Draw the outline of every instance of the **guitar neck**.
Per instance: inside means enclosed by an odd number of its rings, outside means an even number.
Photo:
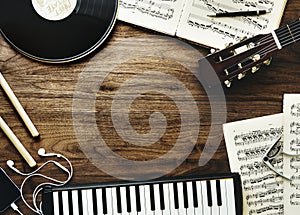
[[[292,23],[282,27],[274,31],[273,35],[274,37],[274,39],[278,47],[278,49],[280,49],[291,44],[298,42],[300,39],[300,19]]]
[[[262,64],[269,65],[270,63],[271,55],[276,51],[277,51],[300,40],[300,19],[290,24],[282,27],[268,34],[256,36],[245,40],[209,55],[204,58],[199,60],[199,66],[205,71],[214,71],[217,75],[219,80],[209,75],[210,72],[205,72],[204,76],[208,85],[212,86],[219,83],[219,81],[224,83],[228,88],[234,79],[240,79],[244,77],[248,71],[255,73]]]

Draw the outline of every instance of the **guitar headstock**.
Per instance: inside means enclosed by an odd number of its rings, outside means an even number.
[[[259,70],[259,69],[262,64],[269,65],[271,61],[271,53],[276,50],[274,46],[274,41],[271,34],[266,35],[258,35],[249,39],[242,40],[241,42],[233,45],[231,45],[224,49],[213,53],[204,58],[199,60],[200,71],[202,68],[207,69],[209,65],[214,70],[220,81],[224,83],[228,87],[230,87],[233,80],[236,79],[242,79],[246,74],[248,72],[254,73]],[[207,80],[208,84],[212,86],[217,83],[212,83],[212,80]]]

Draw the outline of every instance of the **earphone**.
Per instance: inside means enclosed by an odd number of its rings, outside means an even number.
[[[46,152],[44,148],[40,148],[38,151],[38,155],[44,157],[49,157],[54,156],[58,157],[58,158],[62,156],[61,154],[53,153],[46,153]]]
[[[64,185],[70,181],[73,175],[73,168],[71,163],[68,158],[60,154],[56,153],[46,153],[46,151],[43,147],[38,150],[38,155],[42,157],[50,157],[55,156],[58,158],[63,158],[68,163],[70,170],[58,162],[53,160],[50,160],[41,165],[40,167],[33,171],[29,173],[24,173],[20,171],[15,167],[14,168],[14,163],[11,159],[7,161],[7,166],[14,171],[19,174],[26,177],[23,181],[20,188],[21,196],[22,199],[26,206],[33,211],[38,214],[43,214],[41,207],[41,203],[39,208],[38,209],[37,202],[37,198],[38,194],[42,191],[44,185],[60,186]],[[33,202],[34,208],[29,205],[25,199],[23,193],[23,188],[25,184],[30,178],[34,177],[38,176],[52,182],[48,182],[40,184],[35,188],[32,195],[33,195]],[[45,175],[38,173],[40,170],[50,163],[51,163],[58,167],[59,168],[68,175],[68,177],[65,181],[61,181]]]

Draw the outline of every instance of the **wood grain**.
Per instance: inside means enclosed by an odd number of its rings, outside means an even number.
[[[78,62],[61,65],[50,65],[33,61],[21,55],[12,49],[4,39],[0,36],[0,70],[6,79],[41,134],[40,141],[33,140],[10,103],[4,92],[0,90],[0,114],[6,121],[35,159],[39,165],[48,160],[37,156],[38,148],[44,147],[47,152],[55,152],[63,154],[70,159],[74,166],[74,175],[71,184],[109,181],[117,179],[109,175],[93,164],[82,151],[75,133],[73,114],[73,97],[80,75],[88,67],[102,65],[96,59],[106,49],[114,50],[114,44],[127,38],[138,37],[156,36],[160,34],[118,21],[112,34],[108,41],[94,53]],[[164,59],[144,58],[127,62],[111,71],[101,86],[96,96],[95,107],[95,112],[97,128],[109,147],[120,156],[130,160],[146,162],[161,157],[173,148],[180,133],[181,118],[179,109],[171,98],[158,92],[151,92],[143,93],[132,102],[129,111],[129,118],[133,129],[139,134],[146,134],[151,131],[149,118],[155,111],[163,114],[167,122],[166,130],[161,139],[154,144],[143,147],[124,141],[118,134],[113,125],[111,115],[111,107],[114,96],[123,83],[146,70],[164,71],[182,82],[189,89],[195,100],[198,107],[201,124],[197,141],[192,151],[183,162],[165,176],[170,177],[176,175],[197,175],[230,172],[224,140],[214,143],[218,149],[215,153],[209,149],[204,150],[211,124],[211,111],[208,98],[195,76],[176,62]],[[298,43],[275,54],[272,64],[268,67],[263,68],[254,75],[250,75],[241,81],[235,82],[230,89],[224,88],[227,110],[223,110],[227,115],[227,122],[273,114],[282,112],[282,99],[284,93],[299,93],[300,73],[299,57],[300,53],[300,44]],[[19,185],[24,178],[16,174],[6,166],[6,161],[10,159],[15,161],[15,166],[19,169],[27,172],[31,170],[1,131],[0,140],[1,148],[0,165],[12,178]],[[282,22],[282,26],[300,17],[300,3],[295,0],[289,0]],[[59,179],[65,179],[65,175],[51,165],[44,173]],[[35,184],[42,180],[38,179],[29,183],[25,188],[26,198],[30,198],[30,194]],[[213,131],[212,140],[222,137],[221,120],[220,125]],[[199,158],[209,158],[214,153],[209,162],[202,166],[197,165]],[[192,44],[202,55],[206,55],[208,50]],[[25,214],[31,213],[20,200],[18,203]],[[83,133],[89,133],[88,127],[93,123],[87,118],[86,122],[87,128]],[[138,174],[151,174],[151,170],[146,169]],[[116,60],[113,56],[107,56],[113,64]],[[169,50],[174,49],[180,51],[176,46],[169,46]],[[143,87],[143,82],[136,82],[136,86]],[[166,80],[156,79],[159,83],[164,84]],[[109,163],[109,158],[98,157]],[[4,214],[14,214],[10,209]],[[97,148],[89,153],[98,153]],[[176,155],[169,158],[176,161]],[[126,175],[126,168],[120,174]],[[86,82],[86,90],[91,83]],[[135,44],[125,44],[123,48],[127,46]]]

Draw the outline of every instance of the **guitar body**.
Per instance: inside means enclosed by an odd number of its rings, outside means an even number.
[[[108,36],[115,24],[118,6],[118,0],[94,0],[90,1],[82,0],[0,0],[0,31],[7,41],[18,51],[26,56],[42,62],[55,63],[67,62],[79,59],[92,52],[102,44]],[[64,12],[69,13],[62,17],[57,15]]]

